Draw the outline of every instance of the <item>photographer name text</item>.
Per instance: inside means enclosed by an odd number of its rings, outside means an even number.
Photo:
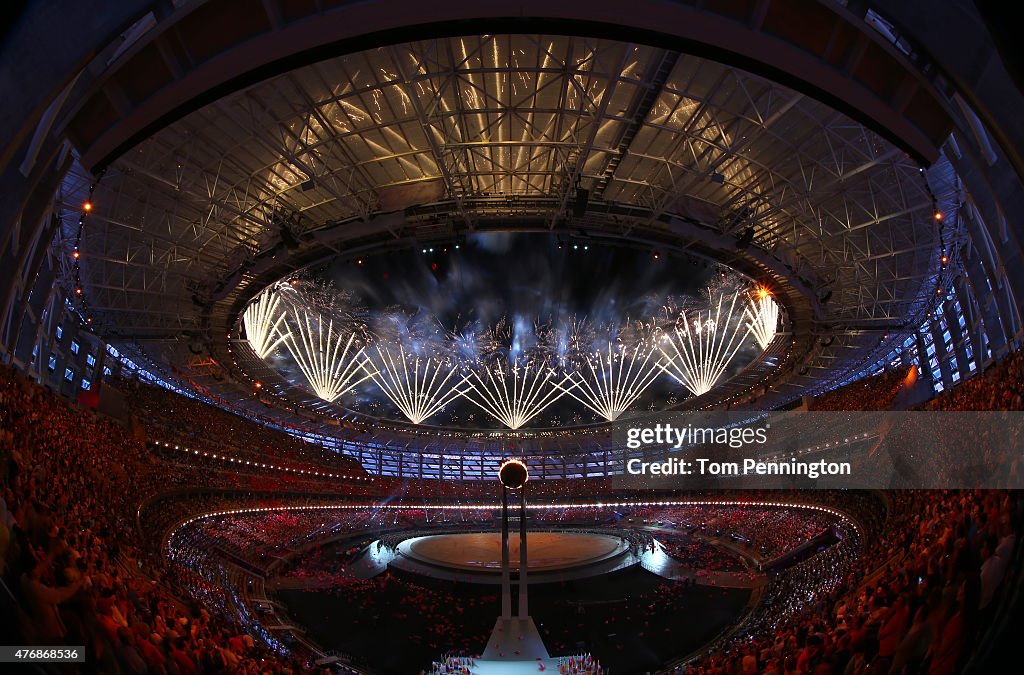
[[[629,459],[626,467],[628,474],[636,476],[720,476],[774,475],[805,476],[811,480],[823,476],[851,475],[851,466],[849,462],[807,461],[792,458],[776,461],[763,461],[751,458],[746,458],[739,462],[719,461],[708,458],[698,458],[687,460],[675,458],[657,462],[649,462],[638,459]]]

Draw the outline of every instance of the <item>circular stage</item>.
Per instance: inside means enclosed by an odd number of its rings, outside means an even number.
[[[501,537],[500,532],[479,532],[475,533],[441,534],[413,538],[402,542],[398,547],[399,555],[428,565],[456,570],[500,573]],[[628,544],[616,536],[586,532],[529,532],[528,537],[528,568],[529,572],[548,573],[598,563],[622,554],[628,549]],[[513,570],[519,569],[519,539],[516,533],[510,537],[510,563]]]

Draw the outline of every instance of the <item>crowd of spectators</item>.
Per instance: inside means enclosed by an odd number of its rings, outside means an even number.
[[[274,463],[274,457],[263,457],[263,461],[245,459],[246,454],[237,455],[210,444],[202,443],[198,447],[182,446],[160,441],[146,443],[153,454],[166,465],[187,465],[209,471],[234,474],[245,477],[246,485],[252,489],[291,489],[295,491],[306,491],[315,486],[321,486],[328,481],[335,485],[345,484],[345,493],[355,495],[380,496],[384,494],[376,480],[369,475],[340,473],[318,466]]]
[[[837,517],[827,512],[796,508],[701,504],[644,511],[643,516],[649,521],[668,523],[677,528],[700,532],[704,537],[722,537],[740,545],[749,552],[764,560],[771,560],[791,551],[823,533],[837,521]]]
[[[1015,411],[1024,410],[1024,350],[1010,353],[981,372],[940,393],[917,407],[922,410],[941,411]],[[908,371],[904,368],[895,368],[873,376],[866,377],[818,396],[808,403],[808,409],[814,411],[866,411],[889,410],[897,396],[908,381]]]
[[[197,399],[186,397],[161,387],[134,380],[119,380],[115,385],[121,390],[129,404],[130,413],[142,424],[150,440],[203,450],[208,450],[243,461],[266,463],[271,459],[274,463],[307,470],[364,477],[368,475],[359,462],[348,456],[254,422]]]
[[[897,368],[875,375],[866,377],[818,396],[808,403],[808,411],[889,410],[903,386],[907,376],[907,368]]]
[[[351,566],[362,554],[364,549],[372,543],[369,538],[356,541],[346,542],[344,546],[334,545],[317,545],[290,560],[278,573],[282,579],[300,581],[302,589],[329,588],[340,584],[342,580],[352,577]]]
[[[746,567],[741,556],[727,549],[712,545],[702,539],[696,538],[691,535],[679,533],[680,534],[659,534],[658,539],[667,555],[681,562],[690,568],[713,572],[719,571],[728,572],[744,571]]]
[[[302,510],[290,509],[285,510],[206,518],[195,523],[196,533],[205,546],[212,546],[229,553],[236,559],[249,560],[262,569],[273,559],[311,542],[350,532],[367,531],[372,513],[369,509],[356,511],[344,510]]]
[[[223,589],[241,585],[239,580],[224,579],[221,552],[250,556],[243,562],[262,572],[259,553],[276,540],[287,544],[274,550],[286,555],[289,545],[298,549],[311,539],[305,534],[319,530],[326,536],[341,541],[305,549],[275,570],[274,588],[315,589],[334,594],[356,617],[346,631],[362,631],[359,616],[379,616],[386,606],[415,605],[419,611],[387,613],[409,639],[434,651],[457,648],[464,653],[478,653],[489,626],[463,619],[461,607],[469,597],[452,588],[427,586],[389,573],[371,580],[357,578],[350,570],[364,548],[378,537],[386,549],[407,538],[440,529],[492,526],[496,511],[480,509],[364,509],[346,510],[314,510],[306,514],[275,510],[204,518],[176,531],[171,542],[172,556],[186,573],[178,577],[182,590],[200,598],[206,606],[230,607],[231,601]],[[664,527],[651,532],[636,526],[659,523],[663,526],[671,519],[689,531],[693,523],[719,522],[715,532],[724,537],[722,514],[734,515],[728,507],[714,504],[695,504],[681,507],[572,508],[573,517],[559,522],[606,526],[645,547],[653,536],[669,544],[690,568],[723,571],[728,567],[743,570],[737,554],[718,551],[700,533],[676,532]],[[654,615],[669,615],[683,606],[687,583],[665,581],[651,594],[636,594],[615,608],[616,616],[606,620],[602,630],[614,632],[628,626],[658,623]],[[578,620],[569,614],[564,621],[550,622],[542,628],[548,645],[564,653],[578,642]],[[759,516],[734,520],[753,532],[757,522],[766,528],[778,529],[779,523],[797,519],[801,513],[820,528],[819,511],[774,507],[787,513],[782,520],[763,517],[772,507],[746,507]],[[682,547],[693,537],[701,537],[699,551]],[[430,621],[422,626],[409,618],[429,615]],[[372,537],[357,538],[359,532],[375,532]],[[224,508],[222,504],[208,503],[205,508]],[[792,539],[794,547],[804,540],[798,537]],[[391,534],[375,534],[396,527]],[[351,524],[337,529],[331,524]],[[545,509],[534,515],[550,513]]]
[[[936,411],[1015,411],[1024,410],[1024,350],[1011,353],[981,373],[940,394],[925,404],[924,409]]]
[[[1021,494],[1001,491],[894,492],[892,513],[883,536],[860,547],[848,546],[849,539],[782,573],[744,627],[718,648],[675,671],[689,675],[759,674],[764,675],[831,674],[858,675],[872,673],[948,675],[959,671],[993,615],[993,602],[1013,556],[1024,507]]]
[[[376,482],[392,496],[410,500],[429,500],[436,499],[466,501],[492,501],[495,497],[495,480],[446,481],[433,479],[425,479],[378,477]],[[529,491],[531,502],[560,500],[569,502],[598,495],[609,494],[612,490],[612,480],[608,478],[575,478],[571,479],[548,479],[531,481]]]
[[[382,510],[369,514],[278,510],[249,517],[204,519],[175,542],[169,560],[158,554],[164,530],[194,513],[232,507],[243,501],[263,507],[292,503],[298,493],[314,504],[335,499],[339,483],[319,476],[293,475],[148,445],[117,423],[71,405],[8,368],[0,366],[0,445],[3,498],[0,502],[0,572],[20,616],[21,640],[28,644],[85,644],[89,662],[108,672],[289,672],[309,665],[260,627],[241,595],[251,577],[224,562],[221,555],[262,570],[272,558],[329,535],[443,522],[493,521],[494,511],[458,509],[459,503],[493,499],[493,487],[476,482],[381,480],[373,488],[401,500],[432,499],[456,502],[448,512]],[[1018,494],[1003,491],[893,492],[887,518],[867,505],[856,519],[883,534],[873,537],[852,535],[780,573],[767,589],[764,601],[739,631],[680,672],[725,674],[915,672],[939,675],[956,672],[990,618],[1015,547],[1024,504]],[[289,465],[366,474],[351,460],[195,401],[143,385],[128,394],[148,431],[239,459],[272,457]],[[826,513],[791,508],[702,507],[553,509],[533,512],[536,522],[626,523],[651,520],[691,527],[705,537],[730,537],[771,560],[842,524]],[[924,406],[932,410],[1020,410],[1024,360],[1015,354]],[[471,646],[452,610],[459,598],[411,582],[386,578],[407,592],[411,606],[448,616],[430,637],[438,652]],[[891,404],[904,373],[894,372],[831,394],[818,409],[872,409]],[[569,500],[612,494],[610,483],[600,480],[536,481],[535,493],[540,500]],[[340,557],[332,581],[347,600],[371,602],[368,584],[344,573],[350,558]],[[697,557],[710,566],[726,563],[680,541],[674,555]],[[556,649],[573,647],[571,623],[547,635]],[[673,603],[673,583],[653,597],[639,598],[633,616],[651,602]],[[818,493],[814,502],[838,501],[847,508],[858,496]],[[343,493],[351,497],[372,495],[345,484]]]
[[[481,594],[462,594],[455,585],[421,583],[417,580],[388,572],[370,579],[360,579],[350,576],[339,579],[339,584],[330,591],[351,610],[349,614],[357,631],[362,623],[371,627],[385,620],[400,625],[416,624],[418,630],[405,633],[407,639],[435,654],[453,651],[464,654],[479,653],[491,626],[463,620],[463,615],[472,612],[477,607],[498,605],[497,590]]]
[[[33,645],[84,644],[87,662],[95,672],[192,674],[201,672],[286,673],[301,669],[305,662],[270,652],[247,633],[199,603],[184,601],[164,586],[138,574],[126,561],[131,559],[138,541],[132,517],[138,504],[137,499],[155,485],[163,485],[168,477],[155,465],[144,446],[119,425],[75,407],[23,378],[10,368],[0,366],[0,442],[3,497],[0,507],[0,564],[3,582],[16,606],[7,609],[19,613],[18,635],[7,635],[7,640]]]

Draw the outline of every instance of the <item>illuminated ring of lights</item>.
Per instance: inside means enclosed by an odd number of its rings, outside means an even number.
[[[162,539],[164,552],[168,549],[177,532],[190,524],[210,518],[244,514],[264,513],[277,511],[344,510],[348,511],[365,509],[406,511],[415,510],[458,510],[465,511],[498,509],[499,505],[492,503],[458,504],[416,503],[365,502],[361,504],[344,502],[336,504],[289,504],[261,507],[252,507],[203,512],[180,520],[165,529]],[[673,507],[698,505],[767,507],[805,509],[830,514],[851,525],[859,537],[862,533],[859,521],[851,515],[839,509],[812,503],[769,501],[762,500],[708,499],[685,499],[681,500],[617,501],[606,502],[600,501],[529,504],[525,507],[533,512],[555,509],[570,509],[660,507]],[[137,509],[137,517],[142,518],[142,508]]]
[[[205,512],[182,519],[164,529],[162,549],[166,556],[178,531],[196,522],[211,518],[245,514],[263,513],[276,511],[357,510],[367,509],[404,511],[415,510],[460,510],[464,511],[497,509],[499,505],[482,503],[472,504],[448,504],[426,503],[398,504],[383,502],[370,502],[361,504],[346,503],[313,505],[305,504],[280,505],[267,507],[251,507]],[[528,504],[526,508],[532,511],[559,509],[670,507],[700,505],[769,507],[802,509],[831,514],[852,527],[859,538],[863,533],[859,521],[851,515],[841,510],[818,504],[795,502],[786,502],[755,500],[704,499],[631,501]],[[142,509],[137,510],[137,517],[142,518]]]

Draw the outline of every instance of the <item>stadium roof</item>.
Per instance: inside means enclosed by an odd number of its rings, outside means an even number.
[[[626,238],[638,243],[686,250],[723,262],[774,287],[789,314],[796,346],[793,364],[774,384],[797,392],[804,384],[833,380],[883,353],[922,322],[939,279],[941,250],[953,245],[950,224],[935,220],[936,212],[954,212],[957,198],[954,173],[942,157],[926,168],[895,143],[814,98],[732,66],[660,47],[588,37],[519,34],[446,37],[384,46],[305,65],[224,96],[161,128],[108,163],[93,196],[94,208],[78,242],[77,218],[93,178],[77,163],[61,189],[64,224],[55,244],[62,253],[69,285],[75,243],[83,254],[78,266],[98,332],[116,343],[140,345],[154,360],[217,387],[204,352],[223,366],[229,361],[225,339],[245,303],[267,284],[298,267],[332,255],[436,241],[456,241],[470,231],[544,229],[580,236]]]

